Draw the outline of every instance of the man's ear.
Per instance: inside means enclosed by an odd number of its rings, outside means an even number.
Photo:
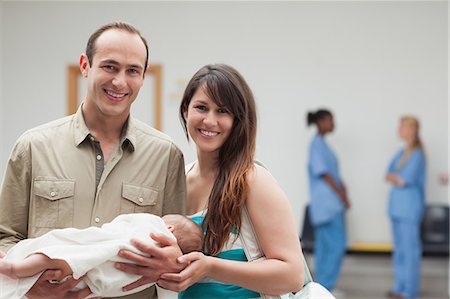
[[[85,53],[83,53],[80,55],[79,64],[80,70],[83,77],[87,77],[90,66],[89,61]]]
[[[146,76],[148,71],[150,70],[150,65],[146,65],[148,66],[144,69],[143,74],[143,75],[144,80]]]
[[[173,226],[175,225],[168,225],[167,227],[169,231],[173,233],[175,227]]]

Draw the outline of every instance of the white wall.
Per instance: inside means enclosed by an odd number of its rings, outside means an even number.
[[[303,217],[303,207],[308,201],[306,169],[307,148],[314,129],[306,129],[305,118],[307,111],[321,107],[331,108],[335,115],[338,130],[328,140],[337,153],[353,205],[348,215],[350,242],[390,242],[390,229],[385,209],[388,187],[383,180],[388,161],[401,144],[396,135],[399,116],[405,113],[417,114],[422,123],[422,135],[428,159],[427,202],[432,203],[447,203],[447,186],[438,184],[438,176],[447,172],[448,125],[447,102],[447,3],[443,1],[423,2],[383,2],[186,2],[7,2],[3,4],[3,54],[2,81],[3,123],[8,124],[3,133],[1,159],[5,161],[12,145],[21,132],[33,126],[64,115],[66,110],[66,65],[77,62],[90,33],[101,24],[113,20],[124,20],[136,25],[149,40],[151,62],[163,64],[164,79],[163,130],[179,144],[189,161],[194,158],[193,148],[186,143],[177,115],[180,94],[186,81],[204,64],[222,62],[235,66],[247,79],[255,94],[259,111],[258,158],[267,164],[289,197],[300,225]]]
[[[3,98],[3,93],[2,82],[3,84],[2,76],[3,72],[1,71],[0,72],[0,140],[4,140],[4,127],[3,123],[4,119]],[[0,2],[0,70],[4,70],[3,69],[3,57],[2,53],[3,49],[3,37],[2,39],[4,25],[3,22],[3,4],[4,3]],[[0,146],[0,174],[3,173],[4,163],[5,165],[4,157],[5,155],[3,154],[5,150],[4,146]]]

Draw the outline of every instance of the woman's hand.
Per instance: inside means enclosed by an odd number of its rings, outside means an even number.
[[[390,173],[386,175],[386,181],[387,181],[401,188],[405,186],[405,182],[395,173]]]
[[[338,193],[338,195],[343,203],[346,209],[349,209],[351,205],[349,199],[348,199],[346,190],[344,186],[340,186],[342,187],[338,188],[336,192]]]
[[[213,257],[206,256],[200,252],[192,252],[178,258],[178,262],[182,264],[189,264],[184,270],[179,273],[166,273],[162,274],[160,279],[156,282],[160,287],[177,292],[183,291],[195,283],[208,276],[211,266],[211,262]]]

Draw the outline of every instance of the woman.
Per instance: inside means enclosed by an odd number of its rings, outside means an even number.
[[[256,112],[254,99],[251,90],[240,74],[230,66],[219,64],[205,66],[198,71],[190,81],[185,91],[180,108],[180,115],[187,137],[192,139],[196,145],[197,153],[197,161],[187,168],[187,212],[194,215],[193,219],[200,222],[205,232],[204,243],[204,254],[199,252],[185,255],[179,258],[179,262],[189,262],[188,266],[179,274],[163,274],[158,282],[159,286],[181,292],[178,298],[256,298],[261,293],[276,295],[301,290],[303,280],[303,258],[293,216],[288,199],[275,180],[266,169],[254,163],[256,131]],[[247,262],[241,242],[237,237],[241,228],[241,214],[243,207],[246,207],[262,249],[267,259],[263,261]]]
[[[419,122],[415,117],[405,116],[401,118],[399,130],[399,136],[405,143],[405,147],[400,150],[394,157],[388,168],[386,179],[392,186],[389,197],[388,212],[391,220],[394,245],[393,257],[394,275],[394,288],[387,295],[392,298],[413,298],[418,296],[420,285],[420,261],[422,252],[420,234],[420,227],[424,210],[425,158],[421,141],[419,137]]]
[[[314,124],[317,128],[317,134],[313,137],[310,147],[309,154],[308,171],[310,186],[310,194],[311,198],[310,207],[310,212],[311,222],[314,228],[315,243],[314,248],[316,281],[331,291],[334,289],[339,275],[346,248],[346,237],[344,215],[345,211],[350,205],[343,182],[340,177],[337,158],[325,141],[325,136],[333,131],[334,127],[333,117],[330,111],[326,110],[319,110],[315,112],[309,112],[307,116],[307,122],[308,126]]]

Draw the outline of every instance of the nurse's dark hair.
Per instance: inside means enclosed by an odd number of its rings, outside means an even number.
[[[315,112],[308,112],[307,115],[307,125],[309,126],[312,124],[317,124],[317,123],[319,120],[329,116],[332,116],[332,114],[329,110],[325,109],[320,109]]]
[[[246,82],[239,72],[230,66],[222,64],[205,65],[195,73],[186,88],[180,105],[179,116],[188,140],[189,138],[185,115],[188,111],[189,105],[196,91],[201,87],[205,93],[217,106],[225,108],[233,117],[233,125],[229,136],[219,150],[217,165],[218,173],[208,200],[208,208],[203,223],[205,231],[204,250],[213,256],[219,253],[229,238],[231,232],[235,230],[240,231],[241,223],[241,211],[247,199],[249,190],[247,175],[254,167],[254,161],[257,121],[255,100],[251,90]]]
[[[142,41],[146,49],[146,56],[144,68],[144,75],[147,68],[149,55],[148,44],[145,38],[141,35],[140,31],[133,26],[127,23],[121,22],[111,22],[100,27],[93,33],[91,35],[87,43],[85,53],[88,59],[90,65],[92,66],[95,53],[96,49],[96,42],[99,37],[105,32],[109,30],[120,30],[125,31],[129,33],[138,35]]]

